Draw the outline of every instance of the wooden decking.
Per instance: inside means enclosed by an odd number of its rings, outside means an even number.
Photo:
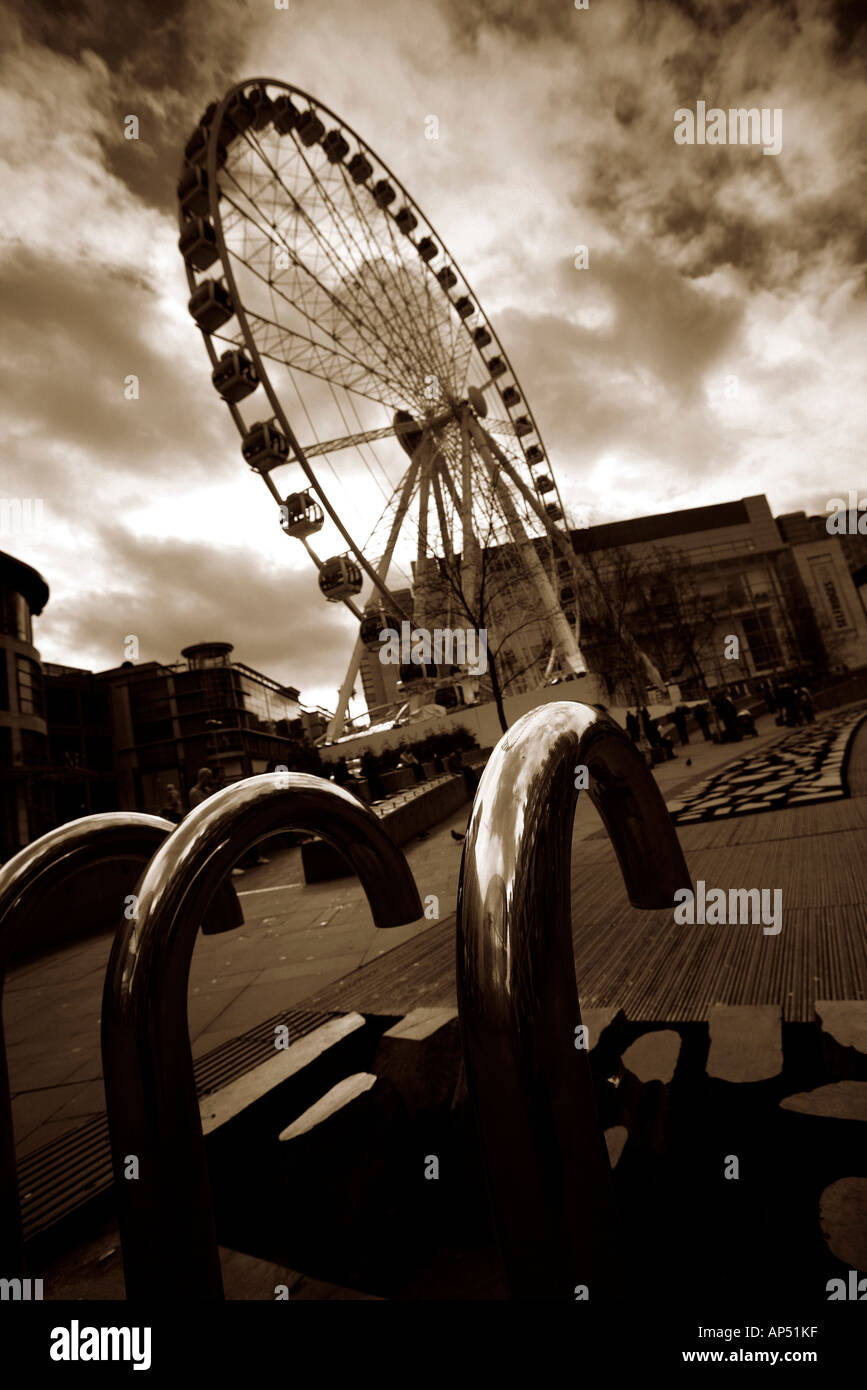
[[[867,999],[867,726],[864,722],[852,742],[847,779],[852,795],[844,801],[680,827],[679,834],[694,882],[702,878],[709,888],[765,888],[782,892],[782,929],[777,936],[764,936],[761,925],[677,926],[670,911],[641,912],[628,904],[616,860],[603,832],[575,845],[572,865],[573,937],[580,1000],[585,1007],[619,1007],[634,1021],[701,1021],[714,1004],[780,1004],[786,1021],[812,1021],[815,999]],[[419,1005],[455,1005],[454,916],[304,1001],[307,1008],[402,1014]]]

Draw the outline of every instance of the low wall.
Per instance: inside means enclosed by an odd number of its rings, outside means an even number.
[[[449,817],[469,800],[463,775],[453,775],[381,815],[382,822],[396,845],[400,846]],[[301,852],[305,882],[309,884],[352,875],[354,871],[347,861],[327,841],[316,839],[303,842]]]
[[[323,745],[318,749],[324,763],[336,762],[339,757],[354,758],[368,749],[378,753],[385,748],[396,748],[410,745],[434,733],[449,732],[462,726],[474,736],[480,748],[494,747],[503,735],[494,702],[487,702],[481,705],[460,707],[440,716],[372,733],[363,730],[332,744]],[[621,727],[625,727],[626,708],[612,705],[599,678],[590,674],[583,678],[509,697],[504,700],[504,708],[509,728],[526,712],[546,704],[567,701],[605,705],[610,715]],[[650,704],[649,713],[656,718],[670,714],[673,707],[669,704]]]
[[[836,685],[817,692],[812,697],[815,708],[819,710],[826,710],[867,698],[867,672],[861,672]]]

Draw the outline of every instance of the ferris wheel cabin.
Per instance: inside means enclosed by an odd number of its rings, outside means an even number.
[[[204,168],[197,164],[188,163],[183,170],[177,185],[177,194],[184,217],[203,216],[209,212],[209,188],[207,174]]]
[[[302,539],[320,530],[324,520],[323,510],[319,502],[307,490],[299,493],[294,493],[287,496],[280,508],[281,526],[286,534],[295,538]],[[320,588],[322,588],[322,572],[320,572]],[[336,561],[329,561],[328,564],[336,564]]]
[[[289,454],[289,444],[284,434],[271,422],[257,422],[243,437],[241,448],[242,456],[251,468],[261,473],[273,469],[286,461]]]
[[[218,258],[216,236],[212,223],[201,217],[193,217],[187,221],[178,240],[178,247],[188,268],[200,271],[207,270]]]
[[[197,288],[188,302],[188,310],[201,330],[207,333],[214,333],[234,315],[234,307],[229,292],[221,282],[211,279],[206,279]]]
[[[382,605],[372,607],[368,607],[363,614],[360,626],[360,637],[364,647],[375,647],[379,645],[381,633],[388,630],[399,631],[400,627],[400,621],[394,614],[389,614]]]
[[[223,352],[211,376],[212,384],[225,401],[236,404],[254,392],[259,384],[259,379],[253,362],[239,349]]]
[[[337,602],[356,596],[362,589],[362,575],[360,567],[351,556],[345,554],[328,559],[322,565],[319,572],[319,588],[329,602]]]

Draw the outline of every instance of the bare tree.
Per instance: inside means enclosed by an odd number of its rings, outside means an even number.
[[[445,556],[428,549],[425,583],[425,619],[436,618],[440,627],[451,627],[458,622],[487,635],[487,680],[479,688],[484,696],[487,683],[503,732],[509,729],[503,699],[527,672],[536,671],[540,682],[552,644],[546,634],[545,620],[552,615],[540,605],[539,594],[530,577],[521,546],[511,539],[502,540],[494,490],[476,503],[476,516],[484,506],[485,524],[473,565],[458,551]]]

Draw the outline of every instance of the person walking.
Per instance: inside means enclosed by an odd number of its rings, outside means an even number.
[[[366,748],[361,756],[361,766],[362,776],[367,780],[371,801],[375,802],[384,799],[385,792],[380,773],[381,760],[378,755],[374,753],[372,749]]]
[[[338,787],[343,787],[350,781],[351,775],[345,757],[341,756],[337,761],[333,769],[333,779]]]
[[[687,745],[689,741],[687,726],[687,711],[685,707],[679,704],[673,712],[673,719],[682,745]]]
[[[663,745],[662,740],[657,723],[649,714],[647,707],[642,707],[641,712],[641,720],[644,733],[652,748],[662,749]]]
[[[641,736],[641,728],[637,716],[628,710],[626,717],[626,729],[633,742],[638,743]]]
[[[204,767],[199,769],[196,782],[189,794],[190,811],[194,809],[216,790],[213,780],[213,774],[210,768]]]
[[[709,714],[705,704],[699,704],[694,707],[692,711],[698,726],[703,736],[706,741],[711,741]]]

